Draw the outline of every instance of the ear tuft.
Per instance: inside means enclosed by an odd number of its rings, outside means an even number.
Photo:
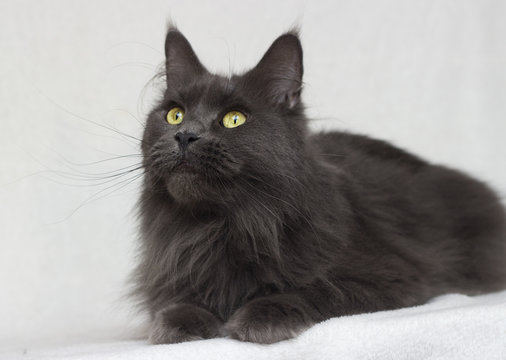
[[[284,34],[277,38],[270,47],[255,68],[246,74],[246,77],[255,84],[255,86],[263,88],[263,90],[274,105],[291,109],[297,105],[300,101],[300,96],[302,88],[303,66],[303,53],[297,30],[293,30]]]
[[[188,41],[180,31],[171,23],[168,30],[165,41],[166,71],[167,81],[168,85],[176,83],[186,82],[193,77],[205,73],[206,69],[203,67]]]

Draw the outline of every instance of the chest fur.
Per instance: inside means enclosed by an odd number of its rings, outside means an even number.
[[[225,319],[229,317],[233,311],[253,297],[265,295],[282,286],[277,263],[268,254],[254,251],[250,240],[224,224],[199,224],[187,227],[175,226],[151,233],[151,246],[147,247],[144,259],[145,269],[145,292],[148,297],[151,309],[159,309],[173,302],[182,302],[196,304],[210,310]]]

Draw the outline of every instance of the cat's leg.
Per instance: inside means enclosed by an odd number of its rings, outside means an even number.
[[[262,343],[272,343],[292,338],[317,322],[323,320],[315,308],[301,297],[294,294],[278,294],[255,299],[247,303],[238,309],[227,322],[225,327],[229,335],[233,338],[243,341]]]
[[[175,343],[219,337],[221,335],[223,324],[218,318],[208,311],[195,305],[187,304],[172,304],[157,312],[151,325],[149,336],[150,342],[154,344],[164,344]]]
[[[428,300],[431,296],[426,287],[420,282],[394,282],[378,280],[374,281],[336,281],[333,285],[320,283],[302,290],[289,294],[272,295],[255,299],[240,307],[225,324],[225,328],[231,337],[239,340],[260,343],[273,343],[294,337],[312,325],[332,317],[393,309],[421,304]]]

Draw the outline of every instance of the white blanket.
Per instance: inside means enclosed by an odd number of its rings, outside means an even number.
[[[229,339],[215,339],[168,345],[150,345],[145,341],[133,341],[74,346],[56,349],[34,350],[28,349],[20,352],[0,355],[1,359],[36,359],[111,360],[115,359],[134,360],[152,359],[177,360],[205,359],[210,360],[294,359],[314,360],[329,359],[455,359],[506,360],[506,291],[474,297],[454,294],[436,298],[426,305],[404,309],[330,319],[313,327],[294,339],[271,345],[261,345],[241,342]]]

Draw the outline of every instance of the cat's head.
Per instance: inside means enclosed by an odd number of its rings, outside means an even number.
[[[162,187],[175,201],[182,203],[209,202],[223,202],[237,200],[236,194],[253,194],[256,186],[272,193],[270,187],[279,187],[281,191],[290,182],[286,180],[296,176],[304,150],[306,123],[300,98],[302,86],[303,65],[301,44],[295,32],[287,33],[277,38],[256,66],[246,73],[229,77],[212,74],[202,65],[186,38],[176,29],[170,28],[165,43],[166,67],[166,90],[162,100],[150,114],[146,125],[142,147],[147,177],[150,186]]]

